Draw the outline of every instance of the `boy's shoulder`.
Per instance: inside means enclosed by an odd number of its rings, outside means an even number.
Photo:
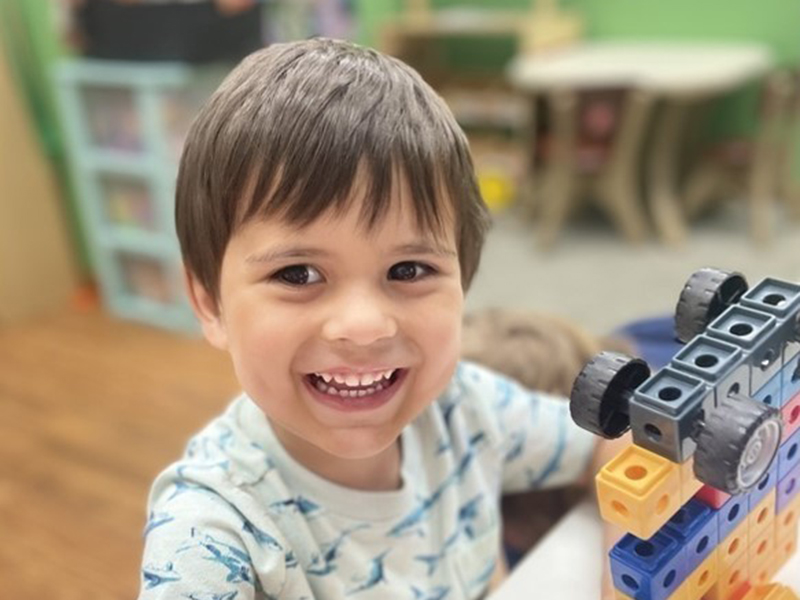
[[[269,477],[275,466],[261,440],[253,433],[259,430],[260,420],[267,420],[244,393],[233,400],[223,412],[190,438],[182,456],[160,473],[153,484],[150,494],[150,506],[157,504],[183,491],[200,491],[215,497],[224,505],[237,506],[241,495],[239,491],[255,485]],[[259,486],[260,489],[269,489],[269,486]]]
[[[441,399],[445,401],[462,403],[469,409],[480,412],[489,411],[494,414],[506,408],[511,401],[537,393],[525,388],[517,381],[486,366],[462,359],[458,364],[448,387]]]
[[[501,443],[504,428],[501,422],[511,405],[530,393],[513,380],[485,366],[469,361],[463,360],[459,362],[448,386],[435,405],[442,415],[446,424],[452,429],[462,426],[472,431],[483,430],[497,443]]]

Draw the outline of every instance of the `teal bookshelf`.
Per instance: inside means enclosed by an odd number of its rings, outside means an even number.
[[[55,74],[56,87],[79,214],[86,234],[90,258],[104,306],[114,315],[167,329],[194,333],[199,330],[184,293],[180,254],[174,224],[174,187],[182,144],[191,121],[201,105],[224,75],[224,69],[169,63],[141,63],[74,59],[57,63]]]

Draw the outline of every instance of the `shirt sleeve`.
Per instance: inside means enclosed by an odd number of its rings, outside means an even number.
[[[498,433],[500,457],[503,462],[502,492],[507,493],[564,486],[573,483],[585,474],[589,466],[596,442],[596,436],[577,426],[570,417],[568,399],[526,389],[512,380],[476,365],[471,365],[474,379],[480,379],[481,394],[488,400],[483,402]]]
[[[160,494],[154,492],[160,487],[157,482],[150,504],[151,510],[144,534],[145,542],[141,576],[140,600],[160,600],[186,598],[197,600],[278,598],[285,581],[285,556],[287,551],[276,535],[253,526],[227,501],[208,488],[179,480],[171,485],[162,485]]]

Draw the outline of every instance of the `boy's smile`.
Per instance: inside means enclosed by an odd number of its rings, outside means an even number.
[[[313,373],[306,376],[306,380],[312,395],[319,401],[336,410],[351,411],[368,410],[379,407],[390,400],[399,386],[407,370],[394,368],[362,372],[355,372],[344,369],[339,369],[322,373]]]
[[[243,225],[230,240],[222,262],[219,302],[217,306],[195,281],[191,286],[193,301],[210,343],[229,352],[241,386],[268,416],[277,437],[295,459],[319,475],[347,486],[373,489],[399,485],[398,438],[404,427],[414,419],[444,390],[458,362],[463,296],[453,221],[449,218],[439,236],[418,229],[407,186],[401,180],[394,187],[392,204],[385,217],[368,230],[360,219],[362,202],[355,196],[351,206],[340,215],[328,213],[302,229],[276,219],[254,220]]]

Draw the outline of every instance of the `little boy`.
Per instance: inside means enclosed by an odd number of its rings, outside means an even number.
[[[489,219],[476,184],[466,139],[441,99],[406,64],[347,42],[318,39],[268,47],[243,60],[213,95],[191,128],[181,162],[176,195],[176,221],[192,304],[209,343],[228,352],[244,393],[190,442],[184,457],[157,477],[150,496],[140,598],[237,599],[474,599],[484,596],[500,558],[500,493],[567,484],[588,472],[594,439],[571,423],[565,402],[530,392],[485,369],[459,360],[463,297],[475,273]]]

